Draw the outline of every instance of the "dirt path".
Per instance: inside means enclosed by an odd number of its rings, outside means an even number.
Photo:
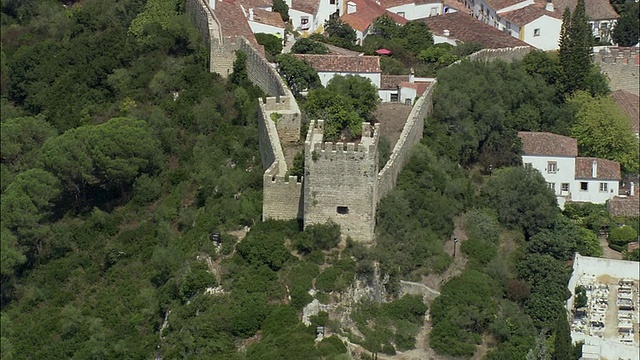
[[[429,274],[428,276],[424,277],[422,283],[435,290],[439,291],[442,285],[452,278],[460,274],[465,267],[467,262],[467,258],[460,250],[462,242],[468,239],[468,238],[464,229],[464,219],[459,215],[454,221],[455,228],[454,229],[453,237],[444,244],[444,249],[446,253],[453,257],[454,255],[454,239],[456,238],[459,240],[455,244],[455,256],[452,263],[444,273],[440,274]]]
[[[618,259],[618,260],[622,259],[622,254],[610,248],[609,249],[608,243],[605,237],[603,236],[599,236],[600,244],[603,249],[603,257],[609,259]]]

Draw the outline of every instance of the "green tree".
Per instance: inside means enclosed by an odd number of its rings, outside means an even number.
[[[576,309],[585,307],[586,306],[588,302],[588,298],[586,294],[586,290],[582,285],[575,287],[575,301],[574,306]]]
[[[336,141],[341,138],[348,140],[360,134],[363,119],[359,117],[358,113],[354,107],[352,100],[342,94],[323,88],[319,88],[309,92],[303,106],[308,116],[325,120],[324,131],[324,138],[328,141]]]
[[[98,187],[107,190],[124,190],[131,186],[138,175],[144,172],[152,172],[154,168],[158,166],[160,151],[158,147],[158,143],[149,126],[145,121],[126,118],[114,118],[103,124],[97,126],[89,125],[70,130],[61,135],[46,142],[43,146],[43,153],[42,158],[44,167],[57,176],[67,191],[84,201],[85,191],[92,187]]]
[[[383,38],[388,39],[394,38],[399,36],[402,27],[394,21],[391,17],[384,13],[383,15],[375,19],[373,25],[374,30],[374,34]]]
[[[288,22],[289,20],[289,8],[287,4],[284,0],[273,0],[273,4],[272,9],[273,12],[278,12],[284,22]]]
[[[37,233],[39,226],[49,215],[60,193],[60,183],[58,179],[50,173],[36,168],[19,174],[2,195],[2,221],[3,225],[21,235],[28,235]]]
[[[304,61],[298,59],[291,54],[281,54],[276,57],[276,61],[280,72],[283,76],[291,90],[295,95],[299,95],[300,92],[306,89],[314,89],[322,86],[320,80],[316,71]]]
[[[401,27],[400,35],[406,45],[405,47],[411,55],[415,56],[423,50],[425,50],[434,45],[432,34],[426,23],[421,21],[409,21]]]
[[[247,64],[246,66],[247,58],[247,54],[239,49],[236,53],[236,58],[233,63],[233,68],[232,73],[229,78],[230,82],[238,86],[243,87],[249,86],[250,82],[248,77]]]
[[[348,75],[346,76],[334,76],[327,85],[327,90],[336,93],[340,94],[351,100],[354,108],[360,117],[365,120],[372,120],[371,115],[376,109],[380,101],[376,88],[369,79],[359,76]]]
[[[579,151],[581,155],[603,158],[620,162],[625,172],[636,173],[640,170],[639,160],[637,156],[639,149],[637,140],[629,130],[629,121],[610,97],[593,97],[584,92],[578,92],[569,99],[569,103],[577,107],[576,119],[571,131],[571,135],[578,140]]]
[[[334,38],[339,39],[349,45],[356,44],[357,36],[355,30],[348,24],[344,22],[337,17],[333,17],[325,21],[324,28],[325,32],[328,34],[329,38]]]
[[[9,277],[13,275],[16,267],[20,266],[26,262],[26,258],[18,246],[17,239],[12,232],[3,226],[0,229],[0,237],[1,248],[0,257],[1,255],[0,272],[2,278]]]
[[[561,33],[559,54],[560,64],[562,68],[563,80],[563,84],[566,93],[571,94],[578,90],[585,90],[589,89],[589,79],[593,65],[591,55],[593,42],[593,38],[586,13],[585,4],[584,0],[578,0],[576,7],[571,17],[569,24],[566,23],[570,12],[566,10],[563,16],[563,23]]]
[[[515,167],[502,169],[495,171],[483,192],[487,205],[495,209],[501,222],[510,226],[521,229],[529,236],[532,236],[542,229],[550,228],[559,212],[555,196],[546,184],[542,176],[537,170],[526,167]]]
[[[638,2],[629,2],[624,3],[624,9],[613,30],[612,35],[613,40],[620,46],[629,47],[638,44],[640,37],[640,8]]]
[[[630,242],[637,241],[638,237],[638,233],[633,227],[625,225],[620,227],[615,227],[611,229],[608,238],[609,243],[614,245],[621,246],[625,246]]]
[[[626,252],[624,255],[624,258],[625,260],[634,261],[640,262],[640,248],[637,248],[630,252]]]
[[[283,46],[282,45],[282,40],[276,36],[272,34],[260,33],[255,34],[257,42],[261,45],[263,45],[267,54],[267,60],[274,61],[277,55],[281,54]]]
[[[310,38],[299,38],[294,44],[291,49],[291,52],[298,54],[328,54],[329,51],[326,45],[318,41],[316,41]]]
[[[566,315],[563,311],[558,317],[556,323],[555,330],[554,349],[554,353],[553,360],[561,360],[572,359],[573,355],[573,348],[571,338],[571,332],[569,324],[566,317]]]

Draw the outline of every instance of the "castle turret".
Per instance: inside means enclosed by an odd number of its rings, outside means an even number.
[[[304,217],[304,226],[332,221],[340,225],[342,234],[361,242],[367,243],[373,241],[374,233],[377,192],[378,157],[377,152],[379,134],[378,125],[372,126],[367,123],[362,123],[362,137],[358,143],[323,142],[324,124],[322,120],[311,122],[305,143]]]

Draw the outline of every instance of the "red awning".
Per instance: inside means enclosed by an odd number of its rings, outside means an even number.
[[[385,55],[391,55],[392,53],[392,51],[382,48],[384,49],[380,49],[376,51],[376,54]]]

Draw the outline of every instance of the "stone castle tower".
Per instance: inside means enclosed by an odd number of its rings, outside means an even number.
[[[285,158],[283,149],[289,145],[300,142],[301,115],[293,96],[282,96],[277,99],[271,96],[260,103],[259,133],[263,166],[266,168],[263,177],[263,218],[280,220],[301,219],[305,227],[311,224],[325,223],[330,220],[340,225],[343,235],[352,237],[355,241],[367,243],[373,240],[374,234],[377,193],[378,158],[377,151],[379,134],[377,125],[373,126],[367,123],[362,123],[362,136],[358,143],[324,142],[324,120],[311,121],[304,144],[305,169],[304,176],[299,179],[288,175],[289,165]]]
[[[226,37],[222,34],[220,22],[205,0],[187,0],[187,10],[203,38],[210,54],[210,70],[218,73],[225,77],[229,72],[235,59],[235,50],[246,52],[248,78],[270,96],[260,100],[258,128],[261,158],[263,166],[263,219],[289,220],[294,219],[302,220],[305,226],[331,220],[340,225],[342,234],[360,242],[367,243],[373,242],[377,202],[395,187],[398,175],[408,158],[411,147],[421,139],[424,126],[424,119],[433,111],[432,96],[435,79],[415,103],[388,161],[382,169],[378,169],[377,149],[379,136],[379,127],[363,123],[362,137],[358,143],[331,143],[323,141],[323,120],[312,121],[304,141],[305,169],[302,178],[290,176],[285,151],[300,148],[301,113],[294,97],[274,67],[266,61],[262,52],[244,37]]]
[[[359,143],[323,142],[323,120],[318,120],[310,124],[305,143],[305,165],[303,214],[304,225],[323,223],[330,219],[340,225],[343,234],[350,236],[356,241],[369,242],[373,240],[374,233],[377,193],[378,156],[377,149],[379,136],[378,125],[372,126],[367,123],[362,123],[362,137]]]

